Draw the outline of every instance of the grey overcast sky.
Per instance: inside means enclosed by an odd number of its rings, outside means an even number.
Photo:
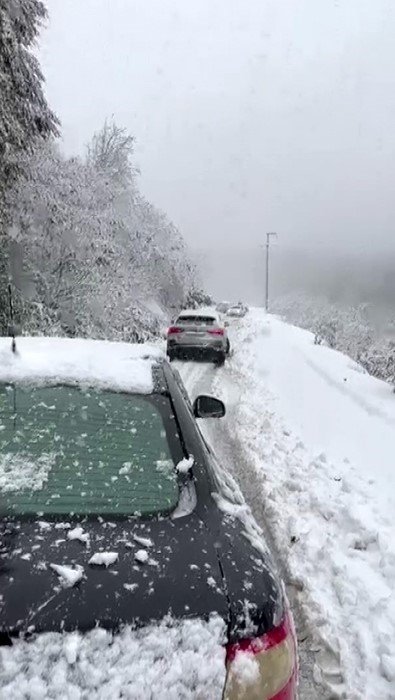
[[[265,230],[278,230],[283,244],[366,251],[371,240],[378,248],[395,250],[395,3],[391,0],[46,0],[51,19],[42,35],[40,55],[47,82],[47,95],[62,121],[65,152],[80,154],[93,132],[111,115],[137,137],[136,159],[141,169],[141,188],[149,199],[167,212],[195,248],[257,246]]]

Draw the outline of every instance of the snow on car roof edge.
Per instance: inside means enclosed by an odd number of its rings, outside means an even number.
[[[51,384],[84,384],[110,390],[147,394],[153,392],[152,365],[165,355],[159,348],[148,344],[134,344],[97,340],[61,338],[53,337],[18,337],[17,342],[17,352],[12,354],[10,338],[0,338],[0,382]]]
[[[178,314],[178,318],[181,318],[185,316],[206,316],[211,317],[215,319],[218,318],[218,312],[212,307],[203,307],[195,309],[184,309]]]

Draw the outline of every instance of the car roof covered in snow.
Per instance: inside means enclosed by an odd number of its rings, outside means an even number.
[[[213,318],[218,320],[219,317],[217,312],[211,307],[203,307],[196,309],[187,309],[183,310],[179,313],[178,318],[193,316],[199,317],[201,316]]]
[[[11,338],[0,338],[0,383],[79,384],[93,386],[98,388],[144,394],[148,394],[154,392],[153,366],[164,357],[163,352],[157,347],[146,344],[134,344],[98,340],[38,337],[17,337],[16,342],[16,353],[11,352]]]

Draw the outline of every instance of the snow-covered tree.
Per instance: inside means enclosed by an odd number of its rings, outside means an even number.
[[[213,301],[210,295],[209,295],[204,291],[200,288],[193,287],[188,294],[185,303],[185,307],[188,308],[195,309],[201,307],[213,305]]]
[[[118,225],[123,234],[128,251],[128,272],[133,281],[135,294],[142,288],[150,290],[167,309],[178,305],[189,284],[193,271],[183,239],[177,229],[167,218],[165,214],[157,209],[139,193],[136,182],[137,169],[132,161],[134,140],[127,132],[114,124],[106,122],[101,130],[95,134],[87,150],[87,163],[93,165],[110,183],[114,198],[114,208],[119,216]]]
[[[8,212],[6,205],[6,193],[20,172],[21,154],[32,147],[36,141],[57,132],[57,120],[48,107],[42,88],[43,79],[38,62],[32,51],[40,26],[46,15],[44,4],[39,0],[0,0],[0,332],[5,332],[8,324],[8,308],[7,287],[9,271],[9,262],[8,255],[9,243],[7,234]]]
[[[312,298],[302,294],[291,295],[276,299],[272,307],[273,312],[282,315],[287,321],[314,332],[314,341],[318,344],[323,343],[346,354],[361,364],[372,375],[395,384],[395,343],[392,332],[389,336],[388,331],[392,328],[391,319],[387,319],[387,334],[385,331],[383,321],[378,325],[372,322],[372,318],[378,317],[367,304],[362,304],[356,307],[345,307],[331,303],[323,298]]]
[[[14,213],[11,235],[23,252],[25,263],[29,269],[29,279],[34,278],[36,294],[33,298],[18,297],[18,307],[25,332],[51,332],[133,340],[144,339],[159,329],[161,309],[171,312],[182,305],[192,283],[193,270],[180,234],[165,216],[143,198],[138,190],[135,170],[131,160],[133,142],[122,129],[105,124],[103,130],[96,135],[88,148],[86,159],[65,159],[52,141],[38,148],[24,165],[26,175],[19,180],[10,197],[10,207]]]
[[[100,172],[111,178],[114,183],[118,183],[123,189],[134,184],[134,177],[138,171],[134,166],[131,159],[133,154],[134,144],[134,138],[123,128],[118,127],[114,122],[110,123],[106,120],[105,124],[99,131],[95,133],[91,141],[87,147],[87,162],[92,165]]]

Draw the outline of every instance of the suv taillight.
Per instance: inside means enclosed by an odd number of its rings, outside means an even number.
[[[220,328],[216,329],[210,329],[209,328],[208,333],[214,335],[223,336],[224,334],[224,329]]]
[[[281,624],[258,638],[244,640],[227,646],[226,655],[227,674],[223,699],[228,700],[295,700],[296,696],[297,676],[297,665],[296,640],[291,613],[287,612]]]
[[[183,332],[184,329],[176,326],[170,326],[167,333],[169,335],[178,334],[182,332]]]

